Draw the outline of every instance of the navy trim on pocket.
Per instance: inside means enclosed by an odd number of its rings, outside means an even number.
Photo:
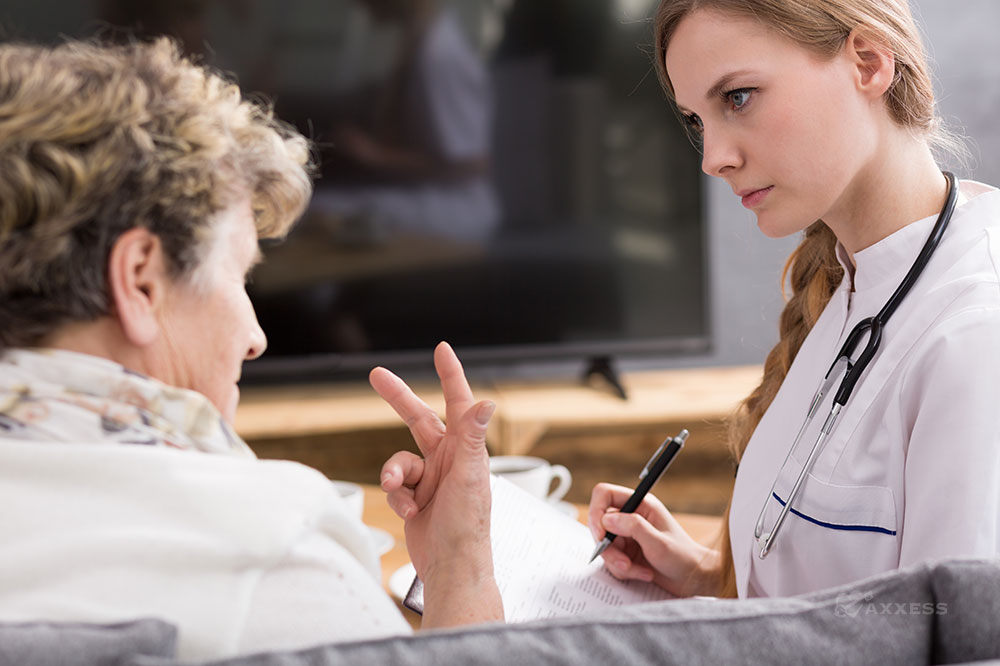
[[[897,531],[877,526],[853,525],[844,525],[834,524],[818,520],[802,513],[794,508],[790,508],[790,512],[801,518],[820,526],[833,529],[849,531],[867,531],[880,533],[895,536]],[[774,498],[784,507],[785,503],[776,493],[772,493]]]

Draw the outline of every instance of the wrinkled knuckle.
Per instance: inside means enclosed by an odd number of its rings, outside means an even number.
[[[461,439],[467,446],[474,448],[479,448],[485,443],[485,429],[471,428],[463,432]]]

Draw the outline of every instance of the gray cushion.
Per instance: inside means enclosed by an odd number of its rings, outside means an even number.
[[[665,664],[713,663],[784,664],[929,664],[934,615],[923,613],[899,614],[885,609],[933,607],[929,566],[920,566],[900,572],[891,572],[856,584],[796,598],[747,600],[683,600],[635,606],[595,616],[582,616],[515,625],[492,625],[424,633],[418,636],[324,646],[292,652],[271,653],[211,662],[214,666],[297,666],[390,664],[421,666],[432,664],[475,664],[479,666],[513,666],[517,664],[583,665],[660,663]],[[137,657],[130,666],[163,666],[167,661]]]
[[[0,623],[0,666],[110,666],[122,663],[123,659],[135,655],[153,655],[159,657],[174,657],[177,633],[172,625],[152,618],[122,623],[101,625],[95,624],[42,622],[12,623]]]
[[[938,608],[933,649],[933,663],[947,664],[1000,658],[1000,560],[960,560],[940,564],[933,572],[932,584]]]

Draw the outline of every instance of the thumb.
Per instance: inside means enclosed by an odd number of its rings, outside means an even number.
[[[495,403],[491,401],[482,401],[471,408],[464,414],[458,425],[459,430],[456,434],[459,440],[461,450],[471,453],[480,454],[486,450],[486,439],[487,427],[496,407]]]

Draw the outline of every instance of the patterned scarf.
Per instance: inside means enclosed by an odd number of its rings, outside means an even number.
[[[114,443],[162,446],[254,459],[254,453],[235,433],[208,399],[194,391],[172,387],[102,358],[60,350],[30,350],[16,349],[0,354],[0,438],[36,441],[96,443]]]

